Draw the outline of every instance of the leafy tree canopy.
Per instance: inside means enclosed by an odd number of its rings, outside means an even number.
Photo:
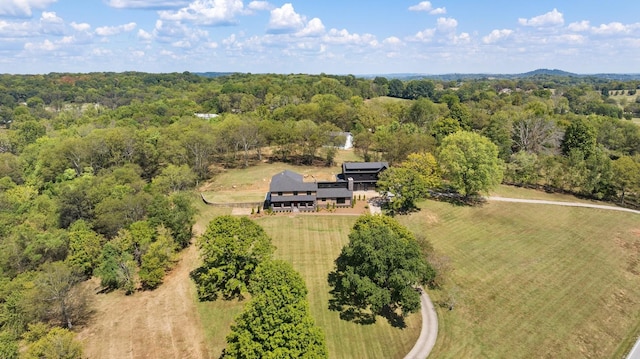
[[[307,291],[303,279],[288,262],[280,261],[265,261],[258,266],[251,281],[251,290],[253,297],[243,312],[236,318],[236,322],[227,338],[228,345],[223,355],[224,358],[326,358],[328,355],[323,332],[316,326],[310,313],[306,295]]]
[[[375,316],[380,315],[388,319],[394,325],[403,326],[402,318],[420,309],[420,297],[414,286],[428,283],[436,275],[433,269],[422,257],[418,243],[410,232],[391,217],[365,215],[357,220],[349,235],[349,243],[344,247],[335,262],[335,269],[327,276],[333,298],[330,304],[331,308],[342,312],[341,317],[345,319],[353,319],[363,322],[375,322]]]
[[[484,136],[472,132],[462,131],[449,135],[444,139],[440,148],[439,157],[440,164],[443,171],[444,178],[448,180],[450,185],[461,194],[466,197],[482,192],[486,192],[500,183],[503,175],[502,162],[498,157],[498,151],[497,146]]]
[[[260,263],[270,258],[275,248],[271,245],[271,240],[261,227],[246,217],[219,216],[210,222],[205,233],[199,238],[199,243],[203,265],[192,272],[192,277],[196,283],[200,300],[215,300],[221,293],[224,299],[241,298],[248,290],[249,282],[255,270]]]

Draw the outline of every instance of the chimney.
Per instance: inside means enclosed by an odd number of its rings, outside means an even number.
[[[353,185],[353,178],[349,177],[351,178],[348,178],[348,190],[353,191],[354,186]]]

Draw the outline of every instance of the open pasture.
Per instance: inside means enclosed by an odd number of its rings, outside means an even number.
[[[619,358],[633,345],[638,333],[640,321],[640,215],[592,209],[507,203],[487,203],[480,207],[458,207],[445,203],[428,201],[421,204],[422,211],[398,219],[415,232],[424,233],[439,253],[448,257],[452,268],[446,290],[429,292],[435,302],[452,295],[456,302],[455,309],[439,308],[440,332],[432,358],[528,358],[535,357],[558,358]]]

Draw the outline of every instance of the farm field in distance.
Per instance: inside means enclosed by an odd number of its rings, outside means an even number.
[[[431,358],[487,357],[494,358],[522,358],[533,357],[574,358],[620,357],[634,344],[638,330],[640,307],[640,227],[638,215],[590,209],[506,203],[487,203],[480,207],[456,207],[446,203],[429,201],[421,203],[422,211],[398,219],[413,231],[425,234],[438,252],[449,257],[453,269],[449,276],[448,289],[456,298],[455,310],[439,309],[440,333]],[[429,291],[436,302],[445,296],[445,291]]]

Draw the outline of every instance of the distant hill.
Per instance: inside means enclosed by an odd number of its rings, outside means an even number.
[[[213,78],[231,75],[238,72],[194,72],[193,74],[204,77]]]
[[[607,80],[618,80],[623,81],[640,80],[640,73],[634,74],[618,74],[610,73],[588,74],[578,74],[556,69],[538,69],[518,74],[499,74],[477,73],[461,73],[439,74],[402,73],[390,74],[381,74],[361,75],[361,77],[368,78],[373,78],[377,76],[385,77],[391,79],[395,78],[403,80],[422,79],[430,79],[446,81],[488,79],[516,79],[540,77],[564,77],[587,78],[591,78]]]

